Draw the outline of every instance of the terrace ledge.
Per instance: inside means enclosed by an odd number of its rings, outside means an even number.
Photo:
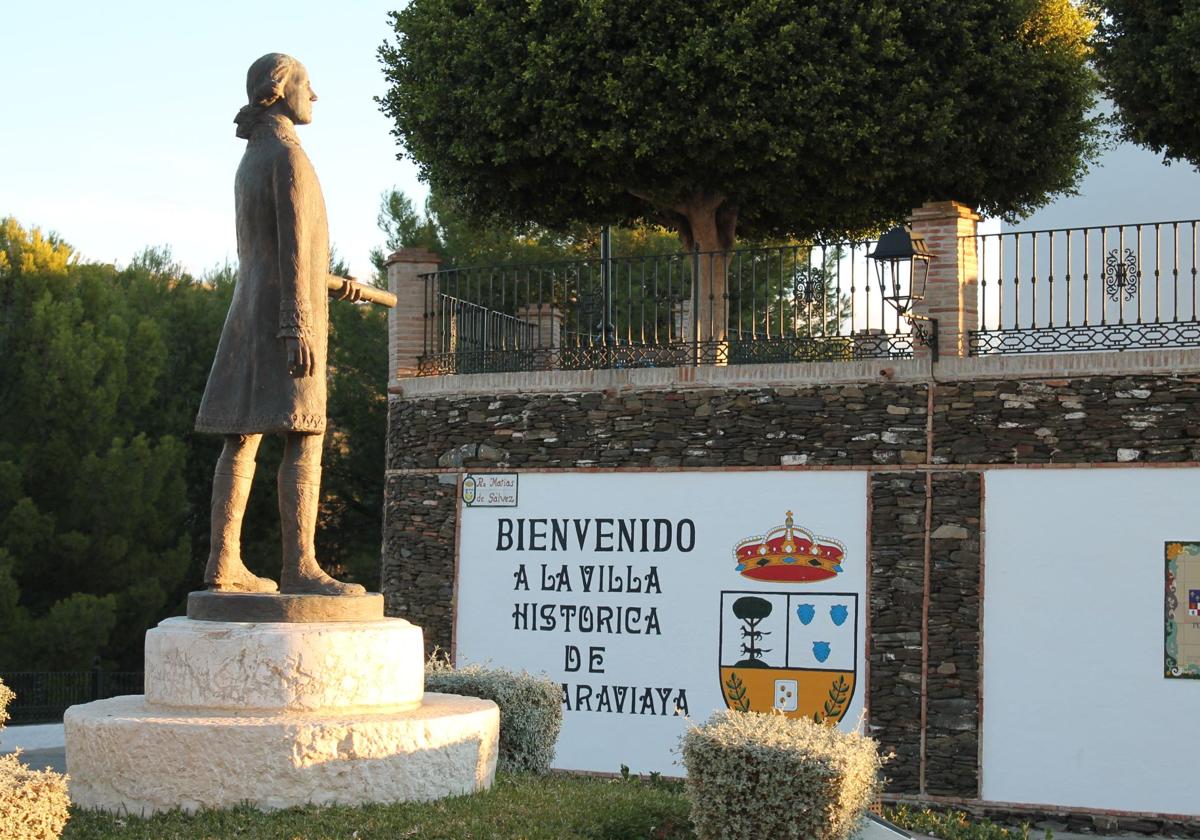
[[[388,389],[391,396],[411,399],[515,393],[577,393],[603,391],[668,390],[721,387],[813,386],[876,383],[916,383],[1004,379],[1063,379],[1126,374],[1200,374],[1200,348],[1178,348],[1172,349],[948,357],[933,365],[927,359],[838,361],[673,367],[509,372],[392,378]]]

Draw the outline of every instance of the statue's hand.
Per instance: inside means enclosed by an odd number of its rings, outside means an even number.
[[[288,368],[292,376],[300,378],[312,375],[314,366],[313,351],[307,339],[300,337],[284,337],[287,352]]]
[[[338,278],[343,281],[343,285],[335,294],[335,299],[340,300],[348,300],[355,303],[361,299],[361,292],[354,278],[349,278]]]

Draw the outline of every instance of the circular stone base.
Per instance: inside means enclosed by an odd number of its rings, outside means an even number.
[[[145,643],[145,700],[154,706],[252,712],[375,711],[378,706],[392,711],[421,705],[424,677],[424,649],[421,629],[402,619],[390,618],[364,622],[252,623],[201,621],[171,617],[147,632]]]
[[[426,694],[423,706],[409,712],[354,715],[296,714],[272,715],[223,714],[212,710],[168,711],[146,704],[142,696],[118,697],[69,708],[64,717],[70,796],[76,806],[141,815],[179,808],[189,813],[204,808],[228,808],[247,802],[264,811],[313,804],[360,804],[431,799],[488,789],[494,780],[500,711],[492,701],[442,694]]]
[[[194,620],[230,622],[284,622],[293,623],[347,621],[372,621],[384,618],[384,602],[382,594],[376,593],[354,596],[350,595],[340,596],[296,594],[274,594],[197,591],[188,594],[187,617]]]

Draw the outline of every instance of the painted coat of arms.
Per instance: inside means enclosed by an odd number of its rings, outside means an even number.
[[[720,676],[725,704],[734,710],[767,712],[775,709],[790,717],[806,716],[821,722],[839,723],[850,705],[856,686],[858,667],[858,596],[857,592],[753,590],[721,591]],[[764,583],[802,585],[832,580],[841,574],[845,548],[837,539],[819,536],[795,524],[791,510],[784,523],[765,534],[740,541],[735,547],[736,572],[746,579]]]

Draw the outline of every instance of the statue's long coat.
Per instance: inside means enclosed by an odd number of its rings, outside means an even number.
[[[289,431],[319,433],[326,427],[326,376],[328,313],[328,232],[325,206],[317,176],[295,133],[291,120],[270,114],[253,130],[235,178],[235,191],[239,276],[196,421],[197,431],[227,434],[246,434]],[[313,374],[302,378],[289,373],[285,336],[306,336],[314,357]]]

